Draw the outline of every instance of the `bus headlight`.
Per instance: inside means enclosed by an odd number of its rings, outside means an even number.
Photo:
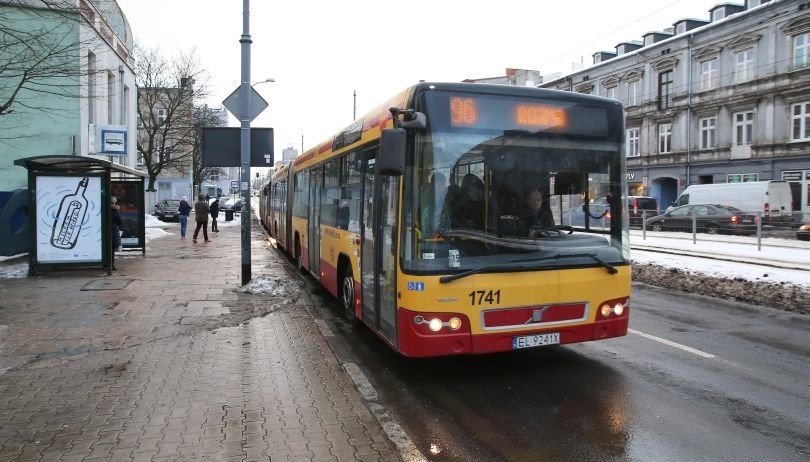
[[[618,303],[613,307],[613,311],[617,316],[621,316],[624,310],[624,308],[623,304],[619,303]]]
[[[457,332],[469,332],[469,322],[465,316],[455,313],[427,313],[428,318],[421,314],[415,315],[412,319],[413,323],[423,329],[423,333],[431,332],[438,333],[450,331]]]
[[[603,317],[607,317],[611,314],[612,310],[612,308],[607,304],[603,304],[600,309],[600,312]]]

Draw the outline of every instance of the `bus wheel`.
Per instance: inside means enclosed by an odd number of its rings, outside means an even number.
[[[304,270],[302,266],[301,259],[301,251],[300,242],[296,237],[295,243],[294,258],[294,262],[297,270],[304,274]]]
[[[355,312],[355,292],[353,274],[350,264],[346,264],[343,271],[341,272],[340,283],[340,304],[344,311],[348,321],[353,324],[357,322],[357,318]]]

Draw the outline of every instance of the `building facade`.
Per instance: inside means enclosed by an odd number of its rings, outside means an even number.
[[[14,164],[15,160],[27,157],[51,155],[71,155],[96,157],[135,168],[135,117],[136,91],[134,70],[132,34],[127,20],[114,0],[62,0],[46,3],[40,0],[25,0],[10,2],[0,0],[0,32],[4,45],[0,49],[0,124],[0,255],[18,254],[20,239],[27,239],[28,210],[19,196],[27,196],[27,170]]]
[[[651,195],[664,207],[669,206],[687,185],[696,184],[772,180],[787,180],[791,184],[794,211],[810,215],[810,3],[791,0],[760,1],[750,0],[744,4],[720,4],[711,9],[707,20],[681,19],[662,31],[645,34],[643,40],[620,43],[613,52],[595,52],[593,66],[544,83],[540,87],[592,94],[622,101],[625,107],[628,195]]]

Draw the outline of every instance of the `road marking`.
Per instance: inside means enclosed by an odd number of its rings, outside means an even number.
[[[649,334],[644,333],[633,329],[628,329],[629,332],[633,333],[652,340],[657,341],[666,345],[674,347],[690,353],[692,353],[705,358],[715,358],[715,355],[714,355],[674,342]]]
[[[369,381],[358,365],[354,363],[343,363],[344,369],[354,382],[361,395],[367,402],[370,409],[381,426],[390,439],[400,452],[403,459],[408,462],[426,462],[427,460],[395,419],[385,407],[377,402],[378,396],[373,386]]]

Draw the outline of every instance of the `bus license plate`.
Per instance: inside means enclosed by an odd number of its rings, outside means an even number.
[[[546,334],[540,334],[534,335],[513,337],[513,349],[518,349],[536,347],[555,344],[560,344],[559,333],[548,333]]]

